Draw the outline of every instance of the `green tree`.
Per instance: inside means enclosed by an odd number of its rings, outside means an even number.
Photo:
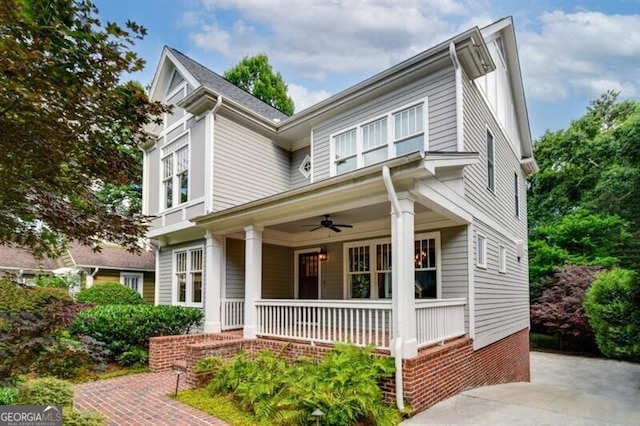
[[[599,276],[587,292],[584,303],[584,308],[590,324],[595,334],[598,346],[602,353],[609,357],[636,361],[640,361],[640,282],[639,275],[633,271],[621,269],[615,269]]]
[[[288,115],[294,114],[294,104],[292,99],[287,95],[288,87],[279,72],[274,73],[265,53],[250,57],[245,57],[235,66],[225,72],[224,76],[227,80]]]
[[[543,277],[552,273],[555,268],[570,264],[611,266],[615,264],[635,270],[640,270],[640,209],[636,208],[640,195],[640,102],[632,100],[618,101],[618,93],[609,91],[590,104],[585,115],[572,123],[567,129],[544,134],[535,144],[534,153],[541,170],[530,178],[528,196],[531,283],[533,291],[532,299],[540,295],[539,286]]]
[[[123,215],[95,194],[97,188],[136,182],[139,167],[131,153],[147,138],[142,129],[152,121],[159,122],[159,116],[167,108],[149,100],[139,84],[121,81],[124,74],[141,70],[145,62],[130,49],[147,33],[144,28],[130,21],[123,26],[109,22],[103,24],[98,18],[98,9],[88,0],[6,0],[0,3],[0,206],[0,243],[28,247],[37,254],[53,253],[61,235],[88,244],[109,240],[136,250],[138,238],[146,233],[145,219],[139,214]]]

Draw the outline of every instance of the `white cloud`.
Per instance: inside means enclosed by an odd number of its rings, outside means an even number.
[[[546,101],[561,101],[575,95],[586,95],[593,98],[598,96],[608,89],[620,90],[623,96],[636,96],[640,91],[638,79],[640,71],[640,15],[608,15],[598,12],[586,12],[568,13],[561,11],[542,13],[539,19],[540,28],[534,31],[530,30],[519,34],[520,54],[525,84],[529,96]]]
[[[294,102],[296,112],[299,112],[308,107],[314,105],[330,96],[331,94],[325,90],[315,91],[311,91],[304,87],[294,84],[288,84],[288,93]]]

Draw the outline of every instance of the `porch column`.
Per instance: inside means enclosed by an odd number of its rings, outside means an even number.
[[[396,330],[395,337],[402,337],[402,358],[411,358],[417,356],[417,344],[415,298],[414,290],[415,280],[414,251],[414,207],[415,197],[408,193],[402,193],[397,195],[402,212],[393,214],[395,223],[392,227],[394,261],[392,272],[392,281],[395,285],[393,294],[394,320]]]
[[[204,333],[216,333],[221,332],[221,291],[224,284],[222,278],[222,272],[225,266],[224,253],[224,236],[212,234],[208,230],[205,235],[206,241],[205,247],[206,251],[205,256],[205,305],[205,314]]]
[[[262,235],[263,227],[252,225],[244,228],[245,232],[245,311],[243,337],[248,338],[256,338],[258,327],[257,308],[254,302],[261,298],[262,273]]]

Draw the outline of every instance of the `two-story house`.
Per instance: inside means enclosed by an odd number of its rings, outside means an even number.
[[[173,113],[167,115],[154,143],[144,147],[144,210],[154,217],[149,236],[159,240],[156,258],[156,303],[200,307],[205,313],[204,333],[241,329],[245,339],[278,338],[319,344],[340,341],[371,344],[404,360],[406,368],[434,345],[461,338],[467,342],[465,376],[457,388],[487,383],[528,379],[528,329],[529,325],[526,190],[526,177],[536,171],[512,18],[505,18],[482,29],[475,27],[294,115],[286,116],[173,48],[164,48],[151,88],[151,98],[174,105]],[[412,400],[415,408],[431,403]]]

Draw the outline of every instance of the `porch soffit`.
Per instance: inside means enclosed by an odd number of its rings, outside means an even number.
[[[258,225],[275,229],[286,228],[286,224],[293,222],[312,223],[325,214],[331,214],[336,223],[343,223],[339,212],[366,211],[371,216],[381,216],[381,205],[386,205],[387,217],[389,213],[388,196],[381,177],[381,169],[384,164],[390,167],[393,182],[397,192],[415,191],[416,180],[437,177],[438,168],[449,172],[452,168],[462,168],[477,161],[478,153],[427,153],[426,157],[417,152],[389,160],[384,163],[357,170],[343,175],[323,180],[307,186],[192,219],[196,226],[206,229],[213,233],[227,234],[238,231],[249,225]],[[421,204],[431,207],[419,200]]]

